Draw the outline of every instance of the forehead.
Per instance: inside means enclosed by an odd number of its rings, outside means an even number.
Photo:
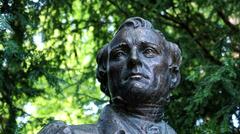
[[[120,43],[124,42],[128,44],[134,44],[140,42],[148,42],[153,44],[160,45],[162,41],[162,39],[159,34],[154,31],[151,29],[144,28],[140,27],[135,29],[131,27],[125,28],[127,27],[123,28],[122,28],[116,35],[112,41],[110,45],[112,47],[118,45]]]

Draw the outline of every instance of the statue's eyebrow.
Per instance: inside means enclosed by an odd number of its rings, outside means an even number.
[[[126,47],[127,45],[127,43],[125,42],[121,42],[111,48],[112,50],[122,47]]]
[[[153,45],[157,47],[161,47],[160,48],[162,51],[164,49],[163,45],[154,43],[149,41],[140,41],[140,43],[145,44],[149,44]]]

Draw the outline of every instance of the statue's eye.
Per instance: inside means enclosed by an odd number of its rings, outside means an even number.
[[[117,51],[115,54],[116,57],[119,57],[125,55],[125,53],[124,52],[120,50],[121,51]]]
[[[155,48],[151,47],[148,47],[144,49],[143,54],[147,57],[152,57],[158,54],[158,52]]]
[[[113,60],[114,59],[118,59],[125,56],[126,55],[126,51],[125,53],[124,51],[119,49],[120,50],[115,50],[112,55]]]

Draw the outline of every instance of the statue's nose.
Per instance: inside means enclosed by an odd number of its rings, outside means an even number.
[[[131,50],[129,57],[128,64],[129,67],[133,67],[134,66],[142,64],[141,63],[139,57],[140,59],[138,52],[137,53],[137,48],[135,47],[134,46]]]

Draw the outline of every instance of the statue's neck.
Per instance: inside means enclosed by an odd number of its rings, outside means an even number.
[[[154,122],[158,122],[162,120],[164,115],[164,111],[163,107],[164,107],[162,103],[162,105],[154,104],[134,104],[128,103],[123,100],[120,98],[114,98],[111,103],[111,105],[114,109],[122,112],[129,116],[136,117],[141,119],[148,120]]]

